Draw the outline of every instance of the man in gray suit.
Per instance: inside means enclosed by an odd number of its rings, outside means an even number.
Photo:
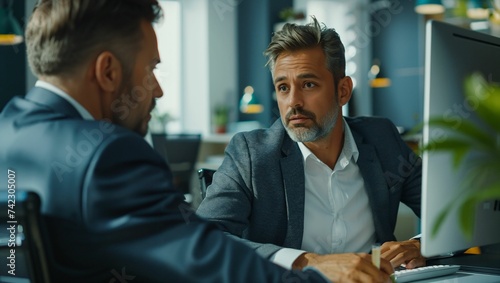
[[[301,26],[286,24],[281,31],[275,33],[265,53],[268,57],[281,118],[269,128],[236,134],[226,148],[224,161],[213,177],[213,181],[197,211],[199,215],[217,223],[223,229],[251,246],[264,256],[288,268],[301,268],[327,260],[335,261],[341,277],[343,266],[354,252],[369,252],[373,244],[381,243],[382,256],[396,266],[406,264],[407,269],[425,265],[425,260],[420,253],[420,244],[418,240],[395,242],[394,231],[399,203],[406,203],[419,217],[421,193],[421,161],[403,141],[394,125],[387,119],[366,117],[352,118],[342,117],[342,108],[350,99],[353,86],[351,78],[345,75],[344,46],[335,30],[323,27],[314,19],[312,24]]]
[[[173,188],[171,172],[167,164],[143,139],[155,100],[163,95],[153,70],[160,61],[155,33],[152,24],[161,14],[158,2],[153,0],[39,0],[27,27],[26,39],[29,64],[40,79],[26,97],[14,97],[0,114],[0,172],[16,172],[15,189],[33,190],[40,195],[42,203],[42,219],[47,229],[50,255],[51,282],[299,282],[326,282],[334,277],[327,263],[315,269],[303,271],[289,271],[265,260],[246,246],[227,237],[213,225],[195,216],[183,199],[183,195]],[[363,270],[370,282],[381,282],[387,280],[392,269],[389,262],[383,261],[381,271],[367,264],[369,258],[363,257],[351,266],[351,271]]]

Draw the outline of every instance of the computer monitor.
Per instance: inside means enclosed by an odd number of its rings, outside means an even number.
[[[429,21],[426,27],[424,99],[424,121],[428,121],[430,117],[441,117],[457,122],[464,118],[477,124],[478,120],[471,106],[464,97],[464,78],[474,72],[479,71],[490,81],[500,82],[500,38],[494,37],[484,33],[466,29],[443,22],[435,21]],[[464,177],[472,165],[467,159],[463,161],[458,169],[453,167],[451,155],[446,152],[428,151],[423,154],[421,228],[422,232],[421,247],[423,255],[428,257],[447,254],[466,249],[473,246],[481,246],[500,242],[500,213],[498,205],[495,206],[494,201],[480,204],[476,209],[473,237],[469,239],[465,237],[459,225],[457,209],[452,210],[441,226],[436,236],[432,237],[432,228],[439,213],[452,201],[458,198],[463,193],[461,189]],[[423,144],[432,143],[433,139],[446,138],[446,133],[436,128],[424,126],[423,133]]]

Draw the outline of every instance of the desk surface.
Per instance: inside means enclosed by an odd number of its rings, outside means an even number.
[[[445,264],[460,265],[461,269],[457,273],[450,275],[417,281],[415,282],[422,283],[432,282],[451,283],[500,283],[500,255],[494,254],[483,254],[479,255],[461,254],[452,257],[428,260],[427,265],[436,264]]]
[[[468,254],[462,254],[460,255],[456,255],[452,257],[428,260],[427,264],[430,265],[442,264],[457,265],[461,265],[461,271],[465,272],[482,273],[494,274],[500,276],[500,254],[482,254],[478,255]]]
[[[485,274],[479,273],[468,272],[458,271],[457,273],[450,275],[437,277],[418,281],[414,281],[414,283],[430,283],[430,282],[434,283],[438,282],[443,283],[496,283],[500,282],[500,275]]]

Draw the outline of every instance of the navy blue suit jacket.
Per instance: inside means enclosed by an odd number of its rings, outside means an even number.
[[[197,214],[219,224],[223,229],[254,248],[263,256],[269,257],[282,247],[301,249],[304,221],[305,179],[302,154],[296,142],[291,140],[279,119],[268,129],[262,129],[236,134],[226,148],[225,159],[213,177],[213,182],[207,189],[206,197],[199,206]],[[387,118],[363,117],[351,118],[345,117],[359,151],[358,165],[363,178],[373,217],[377,242],[395,241],[394,232],[400,201],[406,204],[420,217],[421,197],[421,160],[402,140],[396,128]]]
[[[107,122],[83,120],[76,110],[66,100],[47,90],[35,87],[25,98],[17,97],[11,100],[0,115],[0,171],[6,173],[8,169],[15,171],[17,188],[36,191],[41,197],[43,219],[48,230],[51,247],[54,282],[123,282],[116,275],[125,275],[134,282],[279,282],[294,277],[302,282],[324,282],[322,276],[313,270],[300,273],[287,271],[263,259],[246,246],[232,240],[208,223],[199,219],[183,200],[183,195],[172,187],[172,178],[168,165],[139,135],[119,126]]]

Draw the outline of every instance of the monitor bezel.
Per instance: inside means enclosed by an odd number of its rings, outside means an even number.
[[[444,115],[457,105],[467,109],[463,92],[463,80],[465,73],[480,71],[486,76],[500,81],[500,67],[493,72],[493,65],[500,66],[500,38],[495,37],[479,32],[452,25],[441,21],[431,20],[426,25],[425,61],[424,82],[424,122],[437,114]],[[456,170],[452,166],[450,153],[427,151],[422,154],[423,164],[422,180],[421,247],[422,254],[426,257],[444,255],[466,249],[473,246],[480,246],[500,242],[500,211],[491,211],[486,202],[478,206],[475,219],[475,225],[472,238],[467,238],[459,226],[457,206],[454,206],[435,237],[432,236],[432,228],[439,212],[453,199],[460,199],[460,192],[458,188],[467,169],[465,165],[469,160],[464,160],[464,166]],[[451,133],[441,132],[425,123],[423,130],[423,144],[430,144],[439,134],[445,137]],[[476,119],[471,107],[466,114],[461,113],[460,119]],[[484,51],[492,50],[499,56],[490,59]],[[471,59],[482,61],[481,67],[473,66],[477,63]],[[489,48],[478,46],[490,46]],[[456,44],[460,42],[465,44]]]

